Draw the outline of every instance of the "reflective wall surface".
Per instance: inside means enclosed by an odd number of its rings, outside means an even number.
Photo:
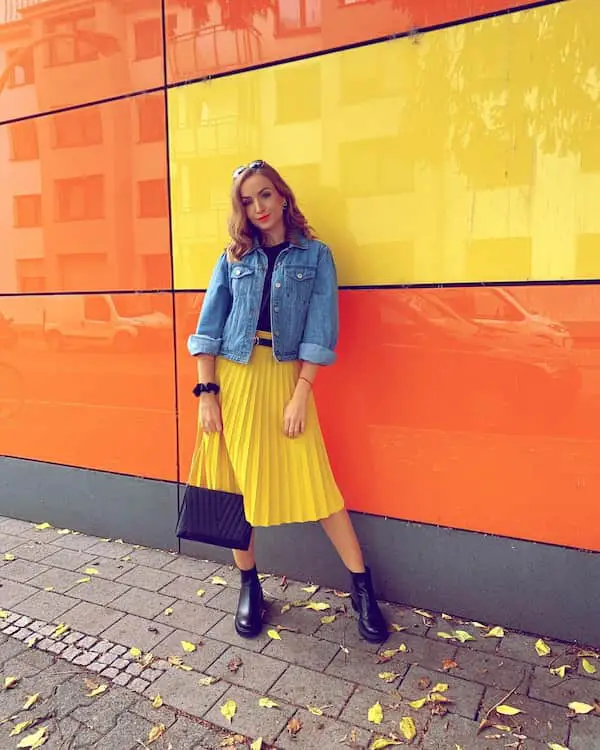
[[[93,3],[83,12],[59,3],[7,0],[0,8],[0,256],[0,454],[184,483],[196,434],[195,365],[184,344],[194,326],[211,269],[225,242],[231,170],[257,157],[271,160],[289,180],[313,226],[334,251],[341,283],[339,362],[319,374],[316,396],[336,475],[350,508],[368,513],[600,551],[597,499],[600,488],[600,218],[600,70],[593,31],[600,20],[594,0],[574,0],[506,13],[509,3],[395,0],[332,2],[313,0],[233,3],[217,0],[166,3],[165,29],[159,5]]]

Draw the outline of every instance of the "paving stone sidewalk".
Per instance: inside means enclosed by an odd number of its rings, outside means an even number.
[[[429,750],[561,750],[600,750],[600,660],[595,650],[544,639],[537,649],[551,651],[542,657],[536,649],[537,636],[490,629],[499,623],[480,624],[388,603],[383,604],[391,629],[389,640],[379,648],[359,640],[348,598],[339,592],[265,575],[263,582],[267,603],[265,631],[255,641],[238,638],[233,627],[239,577],[230,567],[166,552],[0,517],[0,750],[13,750],[27,737],[38,736],[48,750],[95,748],[99,750],[192,750],[237,747],[319,750],[407,746]],[[520,712],[509,715],[494,710],[504,704]],[[568,706],[575,701],[586,706],[580,715]],[[478,733],[482,720],[490,724]],[[32,741],[21,747],[41,747]]]

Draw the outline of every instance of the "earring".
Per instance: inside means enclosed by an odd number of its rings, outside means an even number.
[[[287,209],[288,205],[288,204],[287,200],[283,200],[285,201],[282,204],[282,209]]]

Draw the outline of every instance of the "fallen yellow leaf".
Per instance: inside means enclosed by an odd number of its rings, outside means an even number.
[[[274,629],[268,629],[267,634],[271,639],[276,640],[281,640],[281,637],[278,631]]]
[[[37,530],[44,530],[48,529],[53,528],[51,524],[47,522],[43,522],[38,524],[37,524],[33,527]]]
[[[319,590],[319,586],[317,585],[309,585],[307,586],[302,588],[301,590],[310,594],[314,594],[315,593]]]
[[[584,658],[581,660],[582,667],[586,673],[591,674],[595,674],[597,671],[597,669],[588,659]]]
[[[462,643],[468,641],[475,640],[474,636],[466,631],[460,630],[454,630],[454,637]]]
[[[307,705],[307,710],[312,714],[318,716],[322,716],[323,714],[323,710],[319,707]]]
[[[432,703],[436,703],[449,702],[449,699],[447,698],[443,695],[439,693],[432,693],[427,696],[427,700]]]
[[[279,706],[279,704],[272,700],[266,697],[263,697],[259,699],[258,704],[260,707],[271,708],[275,708]]]
[[[260,737],[250,744],[250,750],[262,750],[263,739]]]
[[[227,702],[220,707],[220,711],[223,716],[231,722],[236,712],[237,706],[236,702],[232,700],[228,700]]]
[[[548,743],[548,748],[551,750],[570,750],[567,747],[557,743]]]
[[[428,701],[428,696],[423,698],[412,701],[409,701],[409,706],[417,710],[421,709]]]
[[[20,678],[12,676],[9,676],[4,679],[4,689],[9,689],[15,686],[19,680]]]
[[[500,705],[495,708],[495,711],[499,714],[509,716],[513,716],[522,713],[520,709],[513,707],[509,705]]]
[[[400,626],[399,624],[395,623],[390,623],[389,628],[390,632],[400,632],[405,630],[408,628],[405,626]]]
[[[440,638],[445,639],[453,639],[454,636],[451,634],[444,632],[437,632],[437,636]]]
[[[369,747],[369,750],[383,750],[388,747],[400,745],[403,744],[399,741],[394,739],[386,738],[375,738]]]
[[[197,650],[197,649],[196,645],[190,642],[183,640],[182,639],[181,644],[181,645],[183,649],[186,653],[192,653]]]
[[[326,625],[328,624],[332,624],[336,619],[336,615],[326,615],[322,617],[321,617],[320,621],[321,623]]]
[[[33,706],[37,701],[39,699],[40,693],[36,693],[27,697],[22,710],[27,710]]]
[[[45,742],[47,738],[47,727],[44,726],[39,728],[36,732],[23,738],[16,747],[19,748],[28,748],[33,749],[41,747]]]
[[[445,683],[438,683],[432,688],[431,692],[434,693],[441,693],[445,692],[449,689],[449,685]]]
[[[381,724],[383,717],[383,710],[381,704],[378,702],[371,706],[368,710],[368,721],[377,724]]]
[[[164,610],[163,615],[168,616],[170,616],[173,612],[173,608],[171,607],[169,607]]]
[[[160,723],[160,724],[153,726],[149,732],[147,742],[149,745],[158,739],[165,733],[166,729],[164,724]]]
[[[196,591],[196,595],[200,597],[201,597],[206,593],[204,589],[199,589]]]
[[[210,580],[214,585],[227,586],[227,581],[223,578],[219,576],[212,576]]]
[[[535,649],[538,655],[541,657],[547,656],[551,654],[551,649],[542,639],[538,639],[535,644]]]
[[[322,602],[310,602],[305,604],[304,608],[316,611],[324,611],[329,609],[330,605],[326,603]]]
[[[89,576],[84,576],[76,581],[76,583],[87,583],[91,580]]]
[[[93,567],[89,567],[84,570],[85,574],[89,576],[98,575],[99,571],[95,568]]]
[[[71,533],[71,530],[67,528],[62,528],[64,529],[57,530],[57,534],[62,536],[67,535]]]
[[[13,561],[17,558],[12,553],[6,552],[3,557],[4,560],[7,561]]]
[[[282,614],[283,614],[288,611],[292,608],[292,604],[288,602],[283,605],[280,611],[281,613]]]
[[[550,673],[558,676],[564,680],[566,674],[566,670],[572,668],[571,665],[561,665],[561,666],[549,669]]]
[[[152,700],[152,704],[153,708],[159,708],[163,706],[163,700],[161,696],[160,695],[156,695]]]
[[[404,736],[408,741],[412,741],[416,735],[417,732],[416,727],[414,720],[410,717],[404,717],[399,721],[399,726],[400,730]]]
[[[44,586],[44,591],[50,592],[54,590],[54,587],[52,586],[46,586],[45,588]]]
[[[16,736],[22,733],[26,729],[34,723],[34,720],[28,720],[19,723],[14,726],[9,735],[10,736]]]
[[[494,637],[501,638],[505,636],[505,632],[503,628],[499,626],[494,626],[489,632],[484,635],[485,638]]]
[[[577,714],[587,714],[594,710],[594,706],[584,703],[575,701],[569,703],[568,707]]]
[[[142,652],[139,648],[135,647],[131,647],[129,653],[133,658],[137,658],[141,657],[142,653]]]
[[[391,683],[395,681],[400,675],[400,673],[388,672],[380,672],[378,675],[379,678],[388,683]]]
[[[60,623],[51,635],[51,637],[57,639],[69,631],[69,626],[63,623]]]
[[[208,676],[199,679],[198,684],[201,686],[208,686],[213,684],[219,681],[219,678],[212,676]]]
[[[434,615],[430,613],[427,611],[420,609],[414,609],[413,611],[417,614],[421,616],[425,617],[429,619],[434,619]]]
[[[87,697],[95,697],[103,693],[107,690],[108,686],[107,684],[101,684],[96,687],[86,694]]]
[[[451,620],[453,619],[452,616],[451,616],[446,613],[441,613],[441,618],[447,620]]]
[[[0,619],[7,619],[9,615],[9,613],[8,612],[4,610],[0,610]]]

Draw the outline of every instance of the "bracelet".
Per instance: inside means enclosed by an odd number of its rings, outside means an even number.
[[[215,383],[210,382],[205,384],[201,383],[196,384],[192,391],[195,396],[198,397],[203,393],[213,393],[216,395],[220,392],[220,387]]]
[[[311,388],[312,388],[313,383],[309,380],[306,378],[302,376],[299,376],[298,378],[299,380],[303,380],[308,383]]]

